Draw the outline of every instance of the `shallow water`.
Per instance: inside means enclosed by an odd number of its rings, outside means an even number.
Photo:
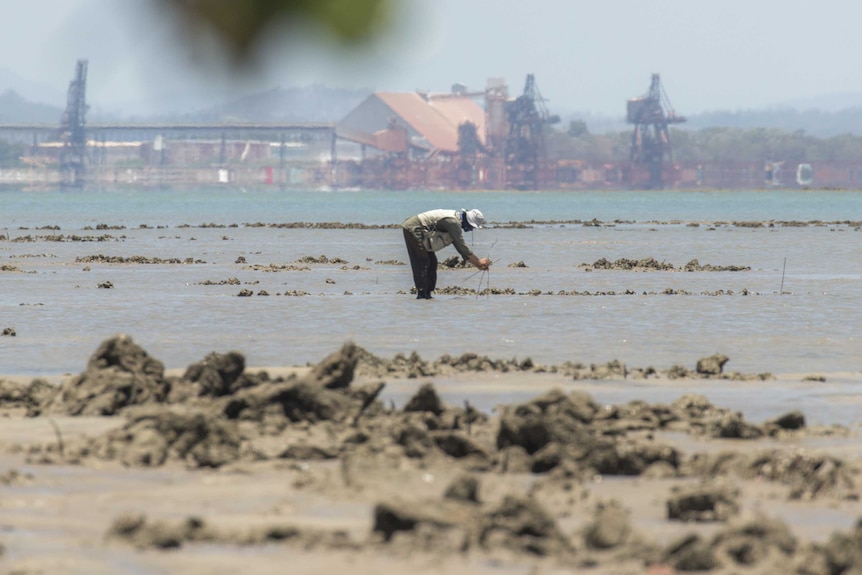
[[[349,339],[383,357],[416,351],[425,359],[471,351],[497,358],[530,357],[538,363],[623,361],[631,367],[694,366],[698,358],[720,352],[730,357],[726,370],[781,373],[858,372],[862,367],[859,330],[862,295],[862,236],[855,226],[834,222],[862,220],[862,193],[781,191],[721,192],[286,192],[222,189],[194,190],[130,190],[79,192],[0,191],[0,233],[9,237],[42,236],[34,242],[0,241],[0,263],[22,271],[0,271],[0,328],[14,327],[17,337],[0,337],[0,374],[43,375],[81,371],[101,340],[125,332],[169,367],[184,367],[210,352],[236,350],[244,353],[250,366],[315,363]],[[439,207],[480,207],[492,226],[467,236],[475,251],[496,261],[489,275],[466,270],[440,271],[438,286],[510,288],[522,293],[540,289],[545,295],[439,296],[431,301],[416,301],[406,293],[412,285],[409,266],[378,262],[408,261],[399,229],[295,229],[243,226],[247,223],[324,222],[396,224],[413,213]],[[586,271],[580,263],[650,257],[680,266],[696,258],[700,264],[751,266],[743,272],[666,272]],[[83,264],[75,258],[96,254],[202,260],[195,264]],[[346,259],[346,264],[312,264],[309,271],[267,272],[247,269],[249,265],[290,264],[304,256]],[[825,225],[745,227],[730,222],[824,221]],[[44,241],[50,235],[111,236],[105,241]],[[511,229],[502,222],[570,221]],[[560,290],[618,295],[546,295]],[[200,285],[237,277],[243,285]],[[299,289],[312,294],[296,298],[276,294]],[[236,297],[243,288],[271,296]],[[586,226],[577,222],[595,219],[606,225]],[[665,290],[687,291],[686,295],[666,295]],[[123,229],[93,229],[102,224]],[[507,267],[521,261],[527,268]],[[97,288],[110,281],[114,289]],[[441,256],[456,255],[450,247]]]

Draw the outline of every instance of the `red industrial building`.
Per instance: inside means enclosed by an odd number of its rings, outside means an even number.
[[[483,92],[469,92],[463,85],[455,85],[449,94],[414,93],[374,93],[337,124],[335,135],[340,143],[334,147],[334,186],[373,187],[406,189],[420,187],[440,188],[535,189],[552,185],[554,180],[553,168],[545,160],[541,125],[554,120],[541,106],[541,100],[531,74],[528,79],[524,95],[509,100],[507,87],[502,80],[490,80]],[[359,149],[345,154],[344,142],[350,142]]]

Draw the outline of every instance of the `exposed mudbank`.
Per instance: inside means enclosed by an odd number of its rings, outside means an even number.
[[[755,507],[741,494],[751,485],[771,485],[773,496],[797,501],[858,501],[860,462],[798,448],[798,439],[848,432],[842,427],[809,429],[802,411],[787,412],[762,423],[748,422],[740,413],[715,406],[702,396],[688,393],[668,405],[635,401],[618,405],[599,405],[587,392],[553,389],[524,402],[500,406],[492,413],[444,403],[431,381],[424,381],[401,408],[378,399],[390,378],[430,378],[468,372],[565,374],[575,380],[618,380],[657,377],[701,379],[746,379],[754,384],[770,375],[725,373],[728,357],[718,354],[698,360],[692,370],[678,365],[666,371],[628,367],[619,362],[541,366],[528,359],[497,360],[471,353],[425,361],[415,353],[383,360],[350,342],[308,369],[281,377],[247,369],[241,352],[211,353],[176,376],[167,376],[163,364],[125,335],[104,341],[89,360],[86,370],[55,387],[39,379],[23,385],[0,381],[0,406],[9,414],[26,412],[29,417],[82,416],[122,417],[121,426],[93,437],[65,441],[58,426],[56,442],[28,447],[30,462],[90,465],[118,463],[131,469],[177,465],[189,469],[244,469],[292,462],[295,488],[358,498],[372,509],[365,535],[299,526],[275,519],[253,527],[233,527],[217,517],[190,516],[185,519],[148,519],[143,510],[118,516],[103,528],[109,541],[144,549],[170,549],[199,544],[235,545],[282,544],[308,549],[379,551],[396,556],[419,553],[486,557],[501,561],[546,561],[573,569],[613,569],[623,564],[631,572],[715,571],[724,573],[756,567],[782,573],[845,574],[862,569],[862,523],[849,531],[837,530],[825,544],[802,543],[787,524]],[[596,478],[617,476],[665,483],[666,523],[681,526],[671,543],[659,541],[636,527],[624,502],[589,495]],[[379,487],[417,475],[452,477],[435,496]],[[681,434],[702,442],[734,440],[747,449],[686,452],[669,439]],[[689,524],[720,523],[710,535],[684,528]],[[322,464],[335,461],[336,479]],[[574,513],[582,518],[574,528],[569,519]],[[530,480],[508,483],[522,475]]]
[[[60,234],[38,235],[34,235],[29,235],[17,236],[8,241],[15,243],[38,242],[78,242],[82,243],[95,242],[113,242],[126,240],[126,236],[113,236],[109,234],[105,234],[97,236],[85,235],[84,236],[75,234],[69,235]]]
[[[618,290],[602,290],[598,291],[582,290],[559,290],[555,291],[535,289],[525,291],[512,288],[491,287],[478,290],[471,288],[459,286],[448,286],[436,289],[434,294],[441,295],[470,296],[586,296],[594,297],[613,296],[706,296],[714,297],[723,296],[741,296],[766,295],[767,292],[750,291],[746,287],[739,290],[725,289],[695,291],[676,288],[668,288],[659,291],[653,290],[636,290],[632,289]],[[415,287],[410,293],[415,294]],[[775,292],[769,292],[771,296]]]
[[[91,263],[114,264],[146,264],[150,265],[157,264],[203,264],[207,262],[190,257],[186,258],[167,258],[136,256],[109,256],[100,254],[95,255],[76,257],[74,263]]]
[[[579,266],[587,271],[602,270],[645,271],[667,271],[700,272],[751,271],[750,266],[731,265],[726,266],[707,264],[701,265],[696,258],[678,267],[670,263],[662,261],[660,262],[653,257],[636,260],[622,258],[611,262],[604,258],[599,259],[591,264],[583,263]]]

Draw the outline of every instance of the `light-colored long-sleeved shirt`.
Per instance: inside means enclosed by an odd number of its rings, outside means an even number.
[[[474,254],[465,242],[461,225],[460,210],[437,209],[424,212],[406,219],[402,224],[402,227],[412,233],[419,241],[420,245],[424,245],[423,241],[431,232],[437,231],[443,241],[441,247],[452,244],[463,258],[468,259]]]

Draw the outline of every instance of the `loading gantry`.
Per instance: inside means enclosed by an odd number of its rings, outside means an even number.
[[[85,127],[85,116],[88,109],[86,102],[86,84],[88,60],[78,60],[75,75],[69,86],[67,96],[67,106],[61,118],[61,135],[62,147],[60,157],[60,166],[63,185],[79,186],[83,184],[87,146],[87,141]]]
[[[627,101],[627,121],[635,126],[631,142],[630,158],[635,167],[646,167],[648,174],[647,186],[652,189],[662,189],[666,182],[663,175],[665,162],[673,160],[672,150],[668,125],[686,122],[686,117],[676,115],[662,86],[659,74],[653,74],[648,94]]]
[[[545,175],[547,163],[547,157],[545,141],[545,126],[559,122],[559,116],[550,115],[540,94],[533,75],[528,73],[523,94],[512,101],[507,102],[506,107],[509,129],[506,141],[505,158],[508,187],[533,190],[541,188],[548,183]]]

